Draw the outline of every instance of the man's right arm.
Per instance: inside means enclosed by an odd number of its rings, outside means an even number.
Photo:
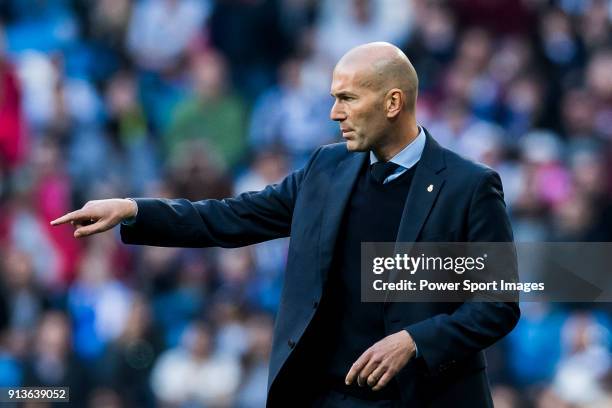
[[[248,245],[266,240],[289,236],[293,211],[301,184],[320,150],[319,148],[312,156],[304,168],[288,175],[281,183],[268,186],[262,191],[244,193],[237,197],[220,200],[205,200],[194,202],[184,199],[152,199],[148,198],[99,200],[88,202],[83,208],[52,221],[52,226],[69,222],[78,227],[74,237],[86,236],[107,230],[121,222],[121,236],[124,243],[163,246],[200,247],[214,246],[233,247]]]
[[[263,191],[242,193],[239,197],[220,200],[203,200],[194,202],[184,199],[162,199],[140,198],[134,199],[138,209],[136,217],[130,222],[121,224],[121,237],[123,242],[129,244],[140,244],[160,246],[205,247],[210,246],[233,247],[242,246],[289,235],[294,205],[305,170],[301,169],[287,176],[281,183],[268,186]]]

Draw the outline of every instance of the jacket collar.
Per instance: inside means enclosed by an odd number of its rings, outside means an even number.
[[[404,207],[396,242],[415,242],[427,218],[444,183],[444,178],[439,173],[446,167],[444,150],[434,139],[423,126],[426,137],[426,143],[416,169],[414,178]],[[319,239],[319,266],[325,282],[325,275],[330,268],[342,217],[361,168],[369,157],[366,152],[348,154],[345,159],[338,163],[331,178],[323,212],[322,229]]]

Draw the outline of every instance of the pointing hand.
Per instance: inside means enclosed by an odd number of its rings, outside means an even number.
[[[134,201],[126,199],[106,199],[89,201],[80,209],[66,214],[50,222],[54,226],[69,223],[77,228],[74,232],[74,238],[86,237],[93,234],[103,232],[112,228],[123,220],[136,216],[137,206]]]

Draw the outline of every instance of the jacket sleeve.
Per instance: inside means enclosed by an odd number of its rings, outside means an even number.
[[[423,358],[431,374],[437,374],[450,368],[464,359],[486,348],[502,338],[514,328],[520,316],[520,311],[517,302],[465,302],[451,314],[440,314],[420,322],[404,327],[418,346],[419,356]],[[472,196],[468,217],[468,242],[511,242],[513,238],[510,223],[506,212],[501,181],[498,174],[489,169],[481,178]],[[509,262],[516,261],[514,256]]]
[[[301,184],[320,150],[319,148],[312,156],[304,168],[290,174],[279,184],[270,185],[258,192],[246,192],[237,197],[220,200],[203,200],[194,202],[184,199],[163,199],[141,198],[135,199],[138,207],[137,215],[133,223],[120,225],[121,240],[128,244],[140,244],[157,246],[196,247],[208,247],[212,246],[231,247],[244,246],[272,239],[285,237],[290,234],[293,210]]]

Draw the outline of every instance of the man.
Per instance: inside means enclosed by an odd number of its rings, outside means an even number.
[[[512,241],[512,234],[505,208],[500,180],[494,171],[466,160],[440,146],[416,121],[415,110],[418,82],[416,73],[405,54],[389,43],[370,43],[350,50],[334,68],[331,93],[335,100],[330,117],[339,123],[345,142],[318,148],[304,168],[287,176],[280,184],[231,199],[197,201],[148,199],[91,201],[79,210],[53,221],[53,225],[70,222],[76,225],[76,238],[107,230],[122,221],[121,234],[124,243],[170,246],[202,247],[207,246],[235,247],[291,235],[284,286],[276,322],[268,385],[268,406],[328,406],[383,407],[402,406],[479,407],[492,406],[482,350],[506,335],[515,325],[520,315],[516,303],[360,303],[359,250],[361,242],[470,241]]]

